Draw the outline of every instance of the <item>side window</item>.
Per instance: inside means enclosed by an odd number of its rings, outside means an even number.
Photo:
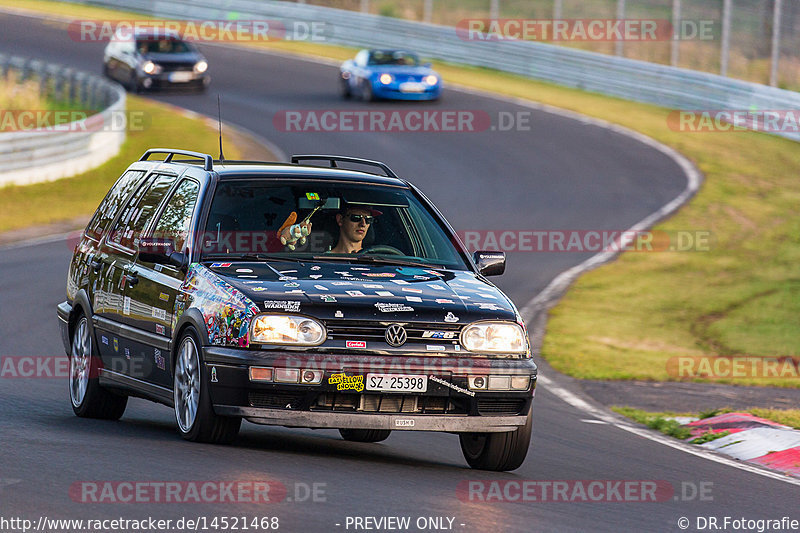
[[[153,237],[160,239],[172,239],[175,251],[183,251],[191,224],[192,217],[199,193],[199,183],[188,179],[181,182],[167,204],[153,232]]]
[[[86,235],[92,238],[99,240],[103,232],[111,221],[115,216],[121,204],[133,189],[141,182],[144,175],[144,171],[128,171],[120,177],[101,203],[94,215],[87,226]]]
[[[110,241],[127,248],[134,249],[134,242],[141,234],[147,222],[154,213],[156,209],[177,178],[173,175],[156,175],[150,182],[149,187],[141,187],[128,204],[119,219],[111,236]]]

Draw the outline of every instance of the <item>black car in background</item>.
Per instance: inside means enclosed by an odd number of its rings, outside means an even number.
[[[103,71],[106,76],[123,84],[131,92],[171,87],[186,88],[204,91],[210,83],[209,66],[206,59],[191,42],[180,39],[178,35],[152,28],[132,30],[124,29],[118,30],[105,48],[103,62]]]
[[[393,429],[458,433],[465,458],[474,469],[511,470],[521,466],[529,447],[532,424],[532,404],[537,375],[523,321],[513,303],[485,277],[505,271],[504,253],[476,252],[471,258],[450,226],[419,190],[381,163],[337,156],[294,156],[291,163],[219,162],[202,153],[161,149],[148,151],[120,177],[100,205],[75,248],[67,279],[67,300],[58,306],[62,339],[70,359],[70,401],[77,416],[113,419],[123,416],[128,396],[142,397],[173,407],[180,434],[188,440],[223,443],[234,441],[243,418],[261,424],[311,428],[337,428],[347,441],[374,442],[385,440]],[[341,168],[345,165],[379,170],[383,175]],[[163,161],[150,160],[154,154],[167,154]],[[341,252],[345,243],[360,249]]]

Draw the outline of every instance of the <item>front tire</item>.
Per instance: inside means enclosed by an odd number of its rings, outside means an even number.
[[[525,425],[511,432],[497,433],[463,433],[459,435],[462,452],[468,464],[475,469],[498,471],[508,471],[520,468],[527,454],[530,443],[532,428],[532,407]]]
[[[235,440],[241,425],[241,417],[224,417],[215,415],[211,401],[209,380],[200,356],[198,337],[193,328],[188,328],[181,336],[175,361],[173,389],[174,410],[179,432],[185,440],[221,444],[228,444]]]
[[[373,89],[372,84],[369,80],[365,80],[363,84],[361,93],[362,99],[366,102],[371,102],[375,100],[375,98]]]
[[[349,81],[343,78],[340,78],[340,94],[343,99],[350,99],[352,95],[349,83]]]
[[[88,318],[81,313],[77,318],[73,333],[70,357],[70,367],[69,390],[71,403],[73,411],[78,417],[117,420],[123,415],[127,404],[127,396],[117,395],[100,386],[99,382],[100,358],[94,353],[91,332]]]
[[[340,434],[344,440],[355,442],[379,442],[385,440],[389,437],[391,430],[361,429],[339,429]]]

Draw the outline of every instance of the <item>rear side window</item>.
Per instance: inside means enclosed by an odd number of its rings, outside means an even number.
[[[171,175],[158,175],[153,178],[146,192],[142,193],[143,187],[137,193],[123,212],[116,225],[110,237],[110,241],[133,250],[135,240],[140,236],[148,220],[152,217],[161,201],[174,183],[178,176]]]
[[[98,241],[112,219],[113,220],[123,202],[134,188],[140,184],[145,173],[144,171],[128,171],[120,177],[101,203],[88,225],[87,224],[86,235]]]
[[[153,236],[160,239],[171,239],[175,251],[180,251],[184,249],[199,191],[199,184],[192,180],[184,180],[177,188],[165,208],[153,232]]]

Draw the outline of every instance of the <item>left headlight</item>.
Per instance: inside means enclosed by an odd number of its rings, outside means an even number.
[[[252,320],[250,343],[291,345],[304,346],[316,346],[324,342],[326,335],[324,326],[316,320],[308,317],[289,315],[258,315]]]
[[[382,84],[387,85],[393,82],[393,78],[392,74],[384,73],[380,75],[379,80]]]
[[[503,353],[512,353],[517,354],[526,352],[527,348],[524,331],[520,325],[512,322],[490,321],[483,321],[471,324],[464,328],[461,334],[461,344],[468,350],[474,352]]]
[[[153,75],[158,74],[163,70],[161,66],[149,60],[142,64],[142,70],[147,74]]]
[[[201,60],[194,65],[194,71],[198,73],[204,73],[208,68],[208,64],[205,60]]]

